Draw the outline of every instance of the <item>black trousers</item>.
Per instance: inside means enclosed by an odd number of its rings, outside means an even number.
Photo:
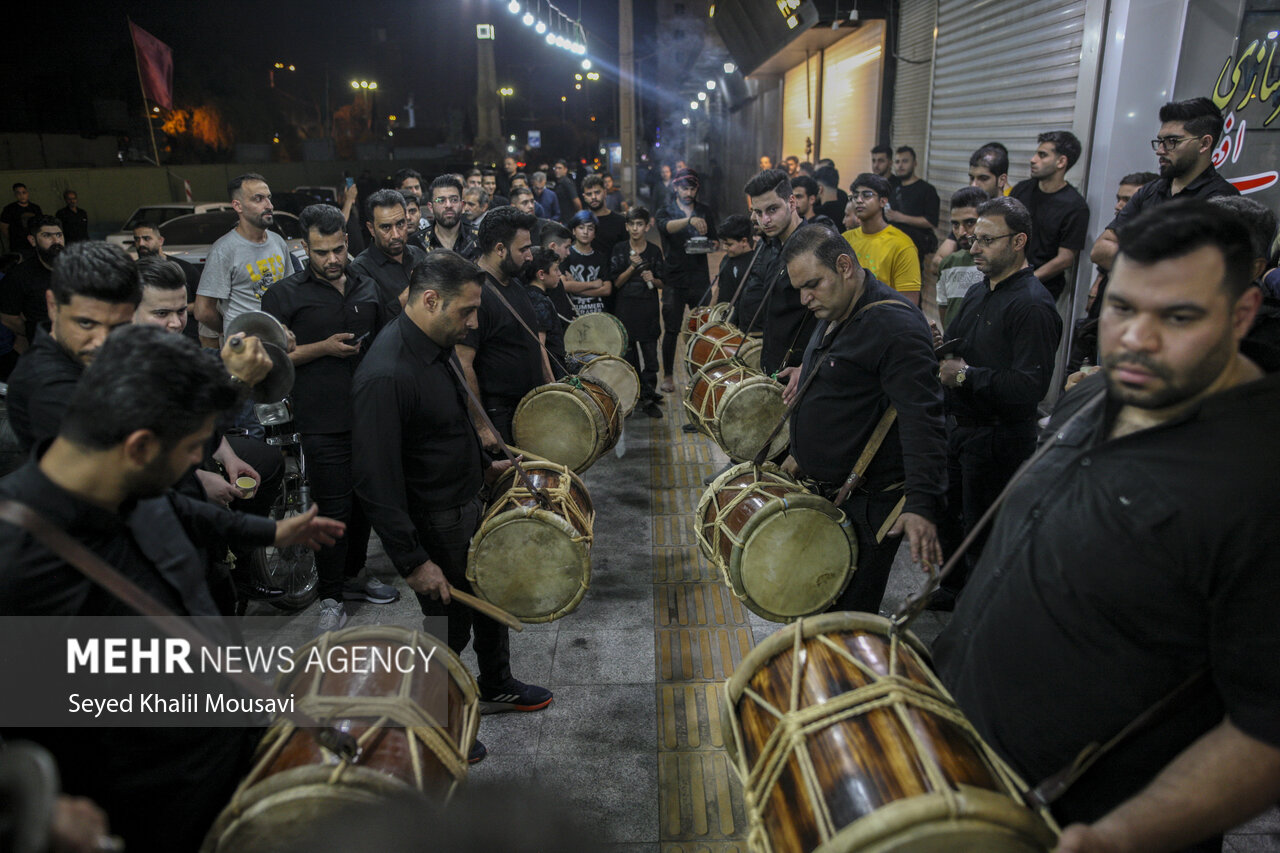
[[[677,342],[682,329],[686,307],[695,307],[702,295],[702,291],[668,286],[661,294],[661,312],[664,331],[662,341],[663,372],[665,376],[674,376]]]
[[[319,599],[331,599],[341,602],[344,578],[357,576],[365,565],[370,535],[370,524],[354,494],[352,471],[352,440],[350,431],[343,433],[302,435],[302,446],[313,501],[324,515],[344,522],[348,525],[345,535],[316,553]]]
[[[508,629],[503,625],[456,602],[447,605],[426,595],[416,594],[425,616],[446,616],[448,621],[448,645],[455,654],[461,654],[473,637],[480,671],[478,680],[482,689],[498,689],[511,679]],[[465,576],[468,546],[479,525],[483,512],[483,504],[478,497],[463,506],[444,510],[414,513],[413,519],[422,544],[440,568],[451,585],[467,593],[474,591]]]
[[[852,522],[858,549],[855,573],[849,585],[829,610],[847,610],[878,613],[901,538],[888,536],[876,543],[876,535],[901,497],[901,491],[892,491],[869,495],[854,493],[840,508]]]
[[[948,507],[938,531],[945,558],[949,557],[994,501],[1018,468],[1034,451],[1037,425],[1034,421],[1013,424],[961,425],[949,417],[948,456]],[[978,536],[961,561],[943,582],[943,587],[956,594],[962,590],[980,555],[990,527]]]
[[[514,444],[513,431],[513,417],[520,400],[512,400],[485,398],[484,403],[486,413],[497,429],[500,437],[508,445]]]
[[[638,372],[641,390],[641,400],[650,399],[657,396],[657,340],[652,340],[633,341],[626,351],[626,361]]]
[[[279,488],[285,469],[284,457],[279,449],[267,444],[264,440],[246,435],[227,435],[226,439],[232,450],[258,473],[262,479],[252,498],[233,501],[230,508],[260,516],[267,516]]]

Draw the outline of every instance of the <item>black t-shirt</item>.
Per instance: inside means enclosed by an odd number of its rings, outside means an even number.
[[[67,354],[42,326],[32,340],[30,349],[20,358],[9,378],[7,404],[9,419],[20,446],[24,452],[45,439],[56,436],[85,366]]]
[[[463,343],[476,351],[474,365],[484,404],[516,404],[527,392],[543,383],[541,347],[494,292],[500,293],[531,330],[537,321],[532,303],[524,286],[515,280],[504,287],[486,272],[483,283],[482,301],[478,313],[478,328],[470,331]]]
[[[30,202],[24,207],[15,200],[0,210],[0,223],[8,224],[8,250],[29,256],[34,254],[34,249],[27,239],[29,232],[29,224],[33,219],[42,215],[42,210],[39,205]]]
[[[936,189],[929,183],[923,180],[918,180],[910,184],[898,182],[892,184],[891,205],[894,210],[909,216],[923,216],[936,228],[939,220],[940,202]],[[899,223],[890,223],[908,235],[916,246],[918,252],[921,258],[936,251],[938,244],[936,234],[932,228],[925,228]]]
[[[1011,192],[1011,196],[1024,204],[1030,212],[1032,220],[1032,235],[1026,251],[1027,260],[1033,270],[1053,259],[1061,246],[1079,253],[1085,246],[1089,212],[1086,201],[1069,183],[1056,193],[1043,193],[1035,179],[1019,182]],[[1062,293],[1066,285],[1066,273],[1061,272],[1041,282],[1055,299]]]
[[[54,214],[61,223],[66,243],[88,240],[88,230],[88,218],[87,213],[82,207],[72,211],[69,207],[63,207]]]
[[[1116,215],[1106,228],[1116,231],[1131,222],[1141,213],[1151,207],[1166,203],[1174,198],[1171,179],[1159,178],[1142,186]],[[1208,199],[1217,196],[1231,196],[1240,195],[1236,187],[1221,176],[1213,166],[1209,167],[1186,186],[1176,197]]]
[[[618,276],[631,265],[629,240],[616,245],[612,254],[610,276],[615,283],[616,297],[616,314],[623,323],[632,341],[656,341],[661,333],[659,292],[657,288],[650,288],[644,280],[641,273],[633,273],[624,285],[618,286]],[[643,263],[647,263],[657,281],[664,281],[665,270],[662,252],[656,245],[646,242],[645,247],[640,254]]]
[[[727,254],[721,261],[718,276],[718,302],[728,302],[732,300],[739,285],[751,264],[754,252],[748,251],[733,258]],[[754,275],[754,267],[752,271]]]
[[[0,304],[0,313],[24,316],[28,341],[33,341],[36,327],[49,322],[46,293],[51,281],[51,271],[42,264],[37,257],[28,257],[21,263],[13,267],[5,278],[3,304]]]
[[[578,197],[577,189],[571,176],[567,175],[563,178],[556,179],[554,190],[558,200],[560,211],[560,221],[567,224],[578,209],[575,203]]]
[[[536,285],[526,284],[525,286],[535,313],[536,321],[531,327],[536,332],[544,332],[547,349],[552,358],[551,362],[552,370],[558,377],[564,374],[565,355],[564,342],[564,324],[550,296]]]
[[[611,256],[614,248],[619,242],[628,240],[625,218],[617,213],[612,213],[606,216],[597,215],[596,235],[592,243],[593,248],[602,253],[607,257]]]
[[[192,263],[176,258],[166,256],[166,259],[178,265],[183,271],[186,278],[187,300],[189,305],[195,302],[198,287],[201,274],[201,269]],[[191,312],[189,312],[186,326],[182,332],[189,337],[198,340],[199,336],[199,323]]]
[[[714,212],[708,205],[695,201],[692,214],[686,214],[679,204],[678,197],[673,197],[665,207],[656,214],[656,226],[663,244],[668,278],[664,281],[668,289],[693,290],[700,296],[709,287],[710,281],[708,258],[706,254],[689,254],[686,250],[689,240],[699,235],[691,224],[674,234],[668,232],[667,225],[674,220],[681,220],[690,216],[705,219],[708,231],[704,236],[713,241],[718,239]]]
[[[575,243],[563,263],[563,270],[573,281],[584,282],[602,280],[611,280],[608,255],[595,248],[589,253],[581,253]],[[580,315],[599,313],[606,310],[605,300],[598,296],[586,296],[570,293],[569,297],[575,308],[576,313]]]

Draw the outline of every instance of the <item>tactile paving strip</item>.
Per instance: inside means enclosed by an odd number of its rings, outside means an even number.
[[[741,788],[725,751],[721,709],[723,682],[754,645],[747,611],[722,582],[718,571],[699,553],[694,514],[704,489],[703,478],[723,467],[728,460],[708,437],[680,430],[687,417],[679,403],[685,383],[682,364],[678,369],[676,394],[668,395],[667,418],[653,422],[651,435],[654,591],[656,630],[660,839],[664,853],[747,853],[745,838],[747,829]]]

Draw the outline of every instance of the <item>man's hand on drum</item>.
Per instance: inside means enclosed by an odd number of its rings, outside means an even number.
[[[777,377],[778,381],[783,382],[785,386],[782,397],[784,405],[790,405],[795,398],[798,392],[800,376],[800,369],[797,367],[788,367],[778,372]]]
[[[446,604],[451,603],[450,586],[440,567],[431,560],[427,560],[412,571],[406,580],[411,589],[417,592],[439,600]]]
[[[305,513],[276,522],[275,546],[282,547],[293,545],[302,545],[312,550],[318,550],[325,546],[334,544],[345,532],[346,524],[341,521],[318,515],[318,506],[314,505]]]
[[[513,466],[512,460],[502,459],[491,463],[489,467],[483,472],[483,477],[485,485],[491,485]],[[523,456],[517,456],[515,461],[523,461]]]
[[[1120,853],[1124,849],[1118,844],[1105,837],[1102,833],[1090,826],[1082,824],[1074,824],[1065,828],[1060,836],[1054,853]]]
[[[937,568],[942,562],[942,552],[935,523],[917,514],[903,512],[889,532],[889,536],[901,536],[905,533],[909,543],[912,562],[919,564],[923,562],[926,568]]]
[[[230,337],[220,352],[221,358],[229,374],[251,387],[265,379],[272,369],[273,363],[259,339],[255,336],[247,336],[241,332]]]

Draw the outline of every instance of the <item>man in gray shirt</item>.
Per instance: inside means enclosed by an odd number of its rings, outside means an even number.
[[[261,297],[272,284],[295,272],[291,254],[283,237],[267,229],[274,222],[270,190],[262,175],[250,173],[235,177],[228,186],[232,204],[239,216],[237,226],[212,245],[200,279],[195,302],[195,316],[211,332],[221,335],[225,325],[243,312],[261,310]]]

